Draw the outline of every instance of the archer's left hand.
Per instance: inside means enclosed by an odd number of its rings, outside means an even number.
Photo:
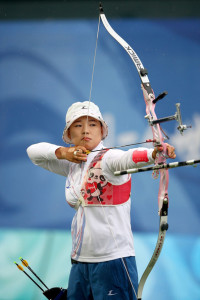
[[[174,159],[176,158],[175,149],[174,147],[166,143],[165,143],[167,154],[169,158]],[[155,160],[157,152],[159,152],[163,151],[163,146],[156,146],[154,149],[153,154],[152,152],[152,156]]]

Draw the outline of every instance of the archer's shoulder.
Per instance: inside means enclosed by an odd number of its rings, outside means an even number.
[[[104,156],[105,158],[108,157],[114,157],[112,158],[116,157],[119,157],[123,155],[126,151],[124,151],[120,149],[110,149],[108,150],[107,150]]]

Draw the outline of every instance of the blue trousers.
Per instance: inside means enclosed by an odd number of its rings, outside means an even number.
[[[136,264],[135,257],[127,257],[122,260],[121,258],[105,262],[95,263],[74,263],[73,262],[69,279],[67,300],[71,300],[115,300],[137,300],[138,278],[137,269]],[[125,267],[125,265],[130,277],[129,280]]]

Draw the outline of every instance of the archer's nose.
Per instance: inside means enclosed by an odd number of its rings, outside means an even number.
[[[88,134],[89,132],[89,128],[88,124],[84,124],[82,133],[84,134]]]

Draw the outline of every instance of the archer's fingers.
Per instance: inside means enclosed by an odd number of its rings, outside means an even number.
[[[167,146],[167,153],[170,159],[171,158],[173,159],[176,158],[175,148],[173,146],[169,146],[168,148]]]
[[[76,146],[75,149],[79,154],[86,154],[88,150],[83,146]]]
[[[76,149],[73,153],[74,158],[74,162],[79,163],[83,161],[87,161],[87,154],[85,152],[85,150],[84,150],[80,148],[76,148]],[[84,153],[82,152],[84,151]]]
[[[169,158],[173,159],[176,158],[175,148],[172,146],[166,143],[165,144],[166,148],[166,152]],[[161,152],[165,149],[164,148],[161,144],[160,146],[156,146],[154,149],[155,152]]]
[[[174,147],[171,145],[167,143],[165,143],[167,151],[167,156],[168,154],[169,158],[173,159],[176,158],[175,147]]]

